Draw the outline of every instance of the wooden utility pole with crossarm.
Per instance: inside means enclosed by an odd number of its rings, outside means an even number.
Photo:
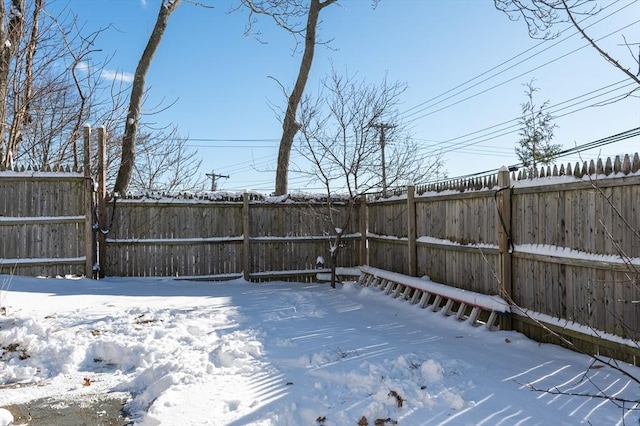
[[[210,178],[211,178],[211,191],[216,191],[217,189],[217,180],[220,178],[224,178],[228,179],[230,177],[229,175],[225,175],[217,174],[212,170],[212,172],[205,175]]]
[[[390,129],[396,127],[396,125],[385,124],[383,123],[370,125],[375,128],[380,130],[380,137],[381,155],[382,177],[383,196],[386,196],[387,192],[386,166],[385,153],[385,130]]]

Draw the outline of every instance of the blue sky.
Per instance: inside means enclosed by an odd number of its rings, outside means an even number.
[[[549,99],[552,112],[560,108],[554,142],[570,148],[640,126],[640,97],[630,97],[611,104],[606,101],[630,90],[624,75],[607,63],[570,28],[557,39],[543,43],[529,38],[523,21],[512,22],[488,0],[382,0],[374,11],[369,0],[345,0],[322,11],[319,37],[331,41],[331,49],[318,47],[307,90],[315,92],[320,80],[333,66],[377,84],[383,77],[408,83],[399,111],[423,150],[443,150],[447,175],[461,176],[518,162],[513,149],[518,139],[516,121],[525,98],[523,85],[535,77],[539,104]],[[209,10],[184,1],[170,18],[169,25],[146,79],[150,90],[148,106],[176,101],[173,107],[151,118],[159,124],[175,124],[203,158],[203,174],[213,171],[231,177],[220,182],[221,189],[272,191],[281,125],[269,103],[282,107],[286,101],[280,87],[270,76],[291,89],[299,66],[300,54],[292,54],[294,39],[267,19],[258,20],[262,43],[243,34],[248,16],[243,12],[227,13],[236,2],[229,0],[202,0],[215,6]],[[113,55],[107,69],[131,76],[155,22],[160,0],[58,0],[54,7],[68,6],[89,31],[112,24],[99,38],[94,62]],[[637,0],[602,1],[603,12],[587,21],[589,34],[636,73],[638,68],[623,44],[622,33],[630,43],[640,43],[640,4]],[[640,139],[636,138],[583,153],[584,159],[640,151]],[[291,191],[310,189],[304,179],[290,175]],[[559,164],[580,160],[576,154],[559,160]],[[530,50],[513,61],[502,63]]]

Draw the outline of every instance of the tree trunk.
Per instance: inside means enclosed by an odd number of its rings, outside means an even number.
[[[311,0],[309,8],[305,37],[305,45],[299,71],[296,82],[288,100],[287,108],[283,122],[283,133],[280,141],[276,175],[275,190],[275,195],[285,195],[288,191],[288,174],[291,150],[294,138],[299,129],[299,125],[296,121],[296,113],[306,85],[312,64],[315,49],[317,25],[320,12],[323,8],[337,1],[338,0]]]
[[[7,113],[6,112],[7,107],[8,81],[10,57],[10,48],[7,44],[7,33],[4,25],[6,13],[4,1],[0,1],[0,165],[7,165],[4,159],[6,147],[5,144],[5,135],[6,131],[5,126]]]
[[[14,99],[13,116],[7,139],[11,141],[8,146],[9,149],[16,150],[19,143],[22,139],[23,128],[27,126],[31,123],[30,107],[32,103],[33,88],[34,58],[38,46],[39,28],[39,19],[43,6],[43,0],[35,0],[34,4],[33,17],[29,39],[26,42],[26,55],[24,61],[24,79],[21,83],[23,89],[21,94],[16,93]],[[26,12],[23,9],[22,13]]]
[[[7,29],[4,25],[6,13],[4,1],[2,0],[0,7],[0,154],[1,152],[0,161],[4,166],[10,166],[13,160],[13,153],[16,147],[17,142],[9,137],[7,137],[7,105],[9,86],[9,78],[12,58],[19,49],[20,39],[23,33],[24,19],[24,0],[11,0],[11,8]],[[3,152],[2,145],[6,141],[6,145]]]
[[[135,154],[136,136],[142,101],[144,95],[146,75],[150,66],[153,57],[161,40],[168,23],[169,16],[180,4],[181,0],[163,0],[158,15],[156,23],[136,69],[133,82],[129,107],[125,125],[125,129],[122,144],[122,151],[121,162],[116,179],[114,190],[116,192],[126,192],[132,177],[135,161]]]
[[[336,288],[337,276],[336,271],[337,265],[337,261],[339,246],[337,245],[330,255],[331,263],[331,273],[330,284],[332,288]]]
[[[342,243],[342,238],[344,230],[341,229],[340,231],[336,233],[335,245],[330,248],[331,272],[330,284],[332,288],[336,288],[337,276],[336,270],[338,261],[338,255],[340,247]]]

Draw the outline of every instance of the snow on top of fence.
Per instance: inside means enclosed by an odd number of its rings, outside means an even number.
[[[218,201],[243,201],[243,192],[215,191],[201,191],[197,192],[185,191],[172,193],[161,191],[130,191],[123,195],[118,196],[118,202],[123,201],[130,200],[138,202],[161,202],[172,203]],[[263,198],[262,194],[254,193],[249,193],[250,200],[258,200]]]
[[[640,155],[636,153],[612,158],[593,160],[564,165],[543,166],[539,168],[521,168],[517,171],[512,171],[510,175],[511,185],[517,187],[539,186],[560,183],[587,181],[597,179],[616,178],[635,175],[640,175]],[[423,196],[455,194],[472,191],[489,191],[498,188],[498,173],[482,176],[471,176],[434,182],[415,186],[416,194]],[[377,199],[391,200],[395,198],[400,199],[406,199],[407,187],[400,187],[388,190],[386,197],[376,193],[372,198]]]
[[[245,193],[249,195],[249,201],[276,204],[300,203],[319,204],[325,204],[327,201],[327,196],[322,194],[289,194],[281,196],[268,196],[257,192],[241,191],[236,192],[230,191],[198,191],[194,192],[190,191],[174,192],[175,193],[160,191],[129,191],[123,196],[119,196],[117,201],[123,201],[130,200],[138,202],[148,202],[153,203],[158,202],[173,203],[221,201],[232,202],[242,202]],[[337,195],[332,197],[332,202],[342,202],[348,200],[348,196],[343,196]]]
[[[557,257],[595,261],[599,261],[611,263],[617,263],[623,265],[631,265],[640,266],[640,258],[617,255],[603,254],[589,253],[577,250],[571,248],[545,244],[516,244],[514,248],[516,252],[523,253],[536,254]]]
[[[66,176],[70,174],[77,174],[82,173],[82,168],[75,169],[70,166],[62,166],[52,167],[48,166],[44,167],[30,166],[19,166],[7,167],[1,164],[0,165],[0,173],[4,176],[23,176],[27,175],[36,177],[62,175]]]
[[[584,325],[565,319],[555,317],[545,314],[522,308],[516,306],[512,308],[512,312],[517,315],[530,318],[537,322],[545,324],[553,325],[562,329],[572,331],[612,342],[621,344],[637,348],[638,342],[632,339],[625,338]]]

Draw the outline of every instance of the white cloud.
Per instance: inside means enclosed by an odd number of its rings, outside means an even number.
[[[88,63],[84,62],[79,62],[76,66],[76,70],[79,71],[88,72],[89,67]]]
[[[119,81],[125,83],[132,83],[134,79],[134,75],[133,74],[120,71],[111,70],[107,69],[102,69],[99,76],[103,79],[113,81]],[[86,62],[79,62],[76,66],[76,70],[81,72],[88,73],[90,70],[90,65]]]
[[[134,78],[133,74],[120,71],[115,71],[106,69],[101,71],[101,76],[103,79],[122,82],[129,83],[133,82]]]

